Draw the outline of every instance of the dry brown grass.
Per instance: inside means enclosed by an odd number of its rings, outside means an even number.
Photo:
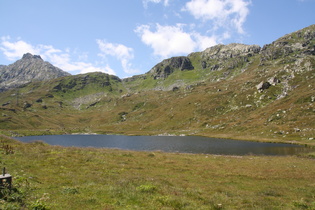
[[[20,195],[23,200],[19,202],[1,200],[2,207],[10,205],[32,207],[49,207],[53,209],[205,209],[292,209],[307,208],[311,209],[315,207],[314,174],[315,168],[314,159],[294,157],[234,156],[183,154],[156,152],[139,152],[104,149],[82,148],[66,148],[55,146],[49,146],[40,142],[25,144],[1,136],[1,140],[14,148],[15,153],[8,155],[1,154],[1,162],[13,177],[14,183],[19,185]]]

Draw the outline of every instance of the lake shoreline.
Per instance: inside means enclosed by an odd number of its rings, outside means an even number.
[[[291,140],[280,138],[274,138],[262,137],[250,135],[238,135],[227,133],[229,134],[215,133],[192,133],[186,134],[188,133],[172,132],[164,132],[160,133],[152,131],[152,132],[131,131],[121,132],[80,132],[73,132],[58,130],[52,130],[46,129],[48,130],[35,130],[31,131],[19,130],[0,130],[0,134],[2,133],[7,136],[14,137],[31,136],[54,135],[114,135],[137,136],[195,136],[213,138],[245,141],[255,142],[268,143],[280,143],[298,145],[313,148],[315,148],[315,140],[311,141],[312,140],[305,141]]]
[[[17,139],[24,142],[30,142],[38,140],[42,141],[50,145],[57,145],[65,147],[84,147],[105,148],[109,148],[125,150],[144,151],[158,151],[174,153],[210,154],[223,155],[246,155],[250,154],[255,155],[278,156],[295,155],[309,152],[313,152],[311,148],[306,147],[302,145],[282,143],[259,142],[218,138],[213,138],[201,136],[186,136],[162,135],[146,136],[116,135],[102,134],[96,135],[95,133],[91,134],[86,133],[82,134],[75,133],[77,134],[57,135],[48,135],[34,136],[14,137]]]
[[[192,209],[208,209],[223,205],[227,209],[270,209],[281,208],[290,209],[301,206],[315,207],[313,202],[314,190],[312,185],[314,178],[314,159],[297,156],[240,156],[168,153],[156,151],[130,151],[102,148],[82,148],[53,146],[39,142],[25,143],[0,135],[1,142],[13,148],[15,153],[2,156],[2,160],[8,171],[13,177],[16,184],[18,180],[27,180],[25,184],[20,182],[18,190],[23,193],[23,203],[31,204],[40,202],[53,209],[98,209],[102,208],[117,209],[131,207],[136,210],[140,206],[146,209],[155,206],[160,209],[182,207],[189,205]]]

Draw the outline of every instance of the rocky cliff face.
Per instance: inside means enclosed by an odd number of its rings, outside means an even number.
[[[267,66],[271,65],[275,62],[280,65],[283,64],[291,64],[290,69],[302,69],[297,66],[293,67],[293,62],[302,63],[307,63],[309,66],[309,56],[315,56],[315,25],[310,26],[295,32],[288,34],[271,43],[261,47],[257,45],[250,45],[231,43],[233,44],[224,45],[220,44],[209,48],[201,52],[196,52],[192,53],[187,56],[175,57],[168,59],[166,59],[156,65],[146,74],[154,78],[154,79],[165,80],[176,71],[193,70],[200,70],[206,72],[209,76],[213,72],[221,71],[219,78],[226,78],[233,73],[230,73],[235,70],[245,69],[256,59],[260,59],[260,66]],[[135,77],[132,79],[136,79],[140,77]]]
[[[175,57],[168,59],[164,60],[152,68],[148,73],[155,79],[165,79],[176,70],[184,71],[185,70],[194,70],[196,67],[192,64],[191,60],[198,56],[199,63],[202,69],[212,71],[216,70],[220,70],[224,68],[233,69],[248,62],[250,57],[254,56],[259,54],[261,47],[257,45],[251,45],[237,44],[233,43],[228,45],[218,45],[208,48],[202,52],[192,53],[186,57],[186,56]]]
[[[10,88],[12,88],[34,81],[43,81],[65,76],[69,76],[70,74],[56,67],[49,63],[44,61],[39,55],[33,55],[28,53],[23,55],[22,59],[21,59],[10,65],[6,66],[0,66],[0,92]]]
[[[216,70],[220,70],[224,68],[233,69],[245,63],[249,62],[249,58],[254,56],[258,54],[261,50],[260,46],[256,45],[249,45],[239,44],[231,43],[233,44],[225,45],[218,45],[208,48],[202,52],[199,55],[201,59],[200,60],[202,69],[208,69],[212,71]],[[193,55],[192,53],[191,56]]]
[[[201,56],[205,59],[209,59],[226,60],[232,58],[239,57],[243,57],[247,56],[250,57],[260,52],[260,46],[256,45],[250,45],[231,43],[233,44],[225,45],[218,45],[208,48],[202,52]]]
[[[149,73],[151,73],[155,80],[156,79],[164,79],[166,78],[176,70],[178,70],[178,69],[182,71],[186,70],[190,70],[194,69],[194,68],[191,62],[188,57],[182,56],[178,57],[174,57],[169,59],[166,59],[161,62],[152,68]]]

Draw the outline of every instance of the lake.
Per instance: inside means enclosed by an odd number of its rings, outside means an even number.
[[[277,143],[266,143],[245,141],[224,139],[220,139],[196,136],[135,136],[113,135],[48,135],[46,136],[34,136],[18,137],[15,139],[25,142],[30,142],[40,140],[51,145],[82,147],[111,148],[114,148],[126,150],[149,151],[177,152],[182,153],[196,153],[207,154],[230,155],[246,155],[250,154],[255,155],[274,155],[278,156],[293,155],[304,152],[310,151],[310,149],[303,146],[297,145]]]

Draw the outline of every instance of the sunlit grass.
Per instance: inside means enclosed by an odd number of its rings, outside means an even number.
[[[103,149],[50,146],[40,142],[31,143],[27,144],[1,137],[2,143],[11,145],[14,149],[14,154],[1,155],[1,162],[12,176],[14,181],[18,178],[20,183],[18,188],[24,196],[20,203],[1,200],[1,206],[9,205],[40,206],[53,209],[190,209],[291,209],[304,207],[315,208],[315,188],[314,184],[315,176],[315,170],[314,159],[294,157],[235,156],[228,156],[185,154],[154,152],[141,152]],[[27,180],[28,186],[21,182]]]

